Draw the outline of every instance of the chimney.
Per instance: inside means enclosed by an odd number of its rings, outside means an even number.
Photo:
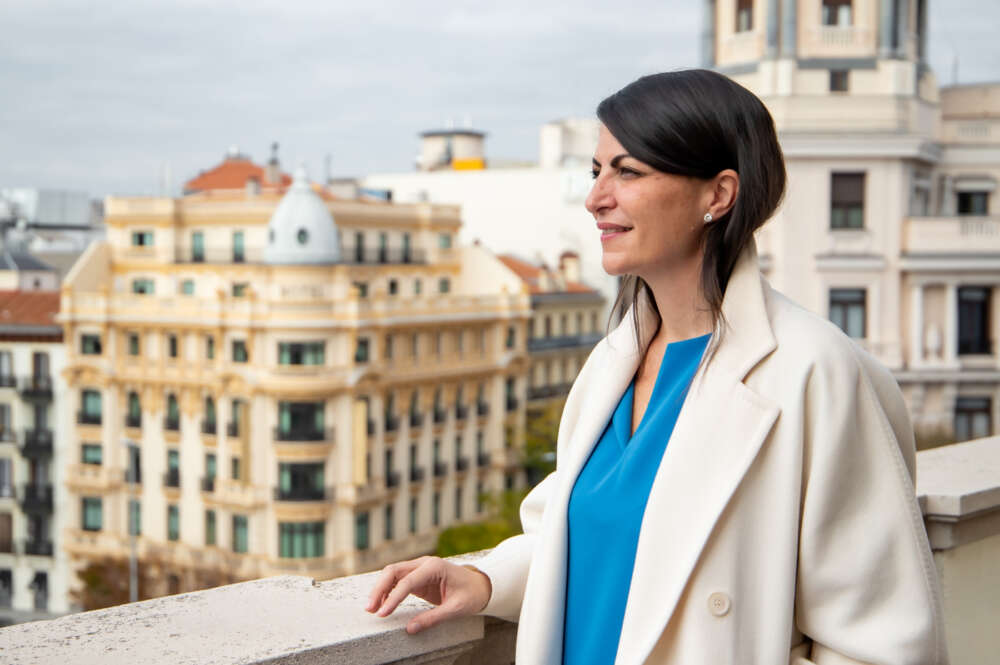
[[[559,258],[559,270],[566,282],[580,282],[581,277],[580,270],[580,259],[578,253],[571,251],[564,251]]]
[[[267,164],[266,171],[266,178],[269,184],[276,185],[280,185],[281,176],[280,169],[280,164],[278,158],[278,149],[279,145],[277,142],[273,142],[271,146],[271,156]]]

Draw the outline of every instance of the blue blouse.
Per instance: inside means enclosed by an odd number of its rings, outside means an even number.
[[[610,421],[575,482],[568,506],[568,548],[565,621],[563,640],[563,665],[610,665],[615,661],[633,569],[640,527],[649,492],[688,389],[711,335],[670,343],[666,348],[648,405],[634,435],[631,430],[634,395],[634,379],[624,393]]]

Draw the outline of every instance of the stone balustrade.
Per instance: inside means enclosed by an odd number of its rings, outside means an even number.
[[[405,632],[406,621],[429,605],[415,598],[407,599],[390,618],[378,618],[363,611],[376,574],[368,573],[317,583],[306,577],[280,576],[0,629],[0,653],[5,664],[164,664],[168,663],[302,665],[348,663],[355,665],[511,665],[514,657],[515,625],[490,618],[470,617],[452,621],[411,636]],[[991,662],[1000,650],[1000,568],[1000,448],[1000,436],[920,452],[918,456],[918,494],[942,586],[947,634],[953,665]],[[474,561],[482,552],[455,557],[458,562]]]

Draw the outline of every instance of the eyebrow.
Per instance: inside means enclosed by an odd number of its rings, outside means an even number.
[[[627,153],[622,153],[617,155],[610,160],[610,166],[613,168],[617,168],[622,159],[632,156]],[[592,165],[598,167],[602,165],[596,158],[592,158]]]

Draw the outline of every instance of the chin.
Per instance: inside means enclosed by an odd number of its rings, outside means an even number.
[[[630,273],[632,266],[627,261],[623,261],[622,258],[623,257],[605,254],[602,257],[602,267],[605,272],[612,276],[620,276]]]

